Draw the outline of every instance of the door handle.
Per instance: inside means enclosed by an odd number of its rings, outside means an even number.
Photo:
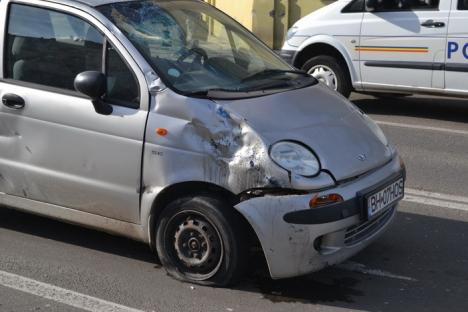
[[[427,20],[421,24],[421,26],[429,28],[440,28],[445,27],[445,23],[443,22],[437,22],[433,20]]]
[[[25,105],[25,102],[23,98],[15,94],[5,94],[2,98],[2,104],[6,106],[13,109],[23,109]]]

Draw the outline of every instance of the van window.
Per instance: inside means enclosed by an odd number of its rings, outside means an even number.
[[[380,12],[389,11],[408,11],[429,10],[437,10],[439,6],[439,0],[374,0],[376,9],[376,11]]]
[[[364,12],[365,6],[365,0],[355,0],[351,2],[342,10],[342,13],[355,13]]]
[[[105,71],[108,79],[108,90],[106,98],[116,104],[135,108],[139,108],[139,87],[133,74],[116,50],[108,44],[105,67],[102,63],[104,44],[104,36],[95,28],[88,23],[77,17],[51,10],[12,3],[9,16],[8,32],[6,38],[6,56],[5,77],[14,80],[74,91],[74,79],[80,73],[86,71]]]
[[[458,6],[458,10],[468,10],[468,0],[459,0]]]

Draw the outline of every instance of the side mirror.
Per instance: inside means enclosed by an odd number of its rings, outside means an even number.
[[[107,83],[105,75],[99,72],[95,71],[86,71],[77,75],[74,81],[74,86],[77,91],[83,94],[89,96],[93,100],[99,100],[106,92],[106,87]]]
[[[96,71],[86,71],[77,75],[74,81],[74,86],[77,91],[91,98],[95,109],[98,114],[108,115],[112,113],[112,106],[107,104],[102,101],[102,97],[105,95],[107,87],[107,81],[106,77],[103,73]]]

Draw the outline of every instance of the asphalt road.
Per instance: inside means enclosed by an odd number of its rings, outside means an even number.
[[[234,289],[218,289],[184,284],[171,279],[157,264],[147,246],[121,238],[6,209],[0,209],[0,312],[19,311],[80,311],[84,310],[51,300],[35,281],[59,287],[58,292],[65,290],[74,292],[63,296],[85,295],[106,301],[98,303],[108,307],[108,311],[132,311],[126,307],[147,311],[346,311],[353,310],[378,311],[468,311],[468,162],[468,101],[440,98],[409,97],[405,98],[379,99],[368,96],[354,95],[353,100],[364,111],[379,122],[390,140],[396,145],[406,162],[408,171],[407,198],[401,205],[397,218],[389,231],[370,247],[344,264],[301,278],[273,281],[254,271]],[[38,290],[39,297],[2,285],[2,271],[15,275],[8,277]]]

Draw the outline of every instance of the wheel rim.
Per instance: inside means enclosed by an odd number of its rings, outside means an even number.
[[[338,83],[337,78],[335,73],[330,67],[323,65],[316,65],[309,70],[308,73],[318,80],[334,90],[338,90]]]
[[[208,219],[198,212],[192,211],[184,211],[174,215],[169,221],[165,233],[165,245],[172,262],[180,272],[191,279],[200,281],[208,279],[214,276],[218,271],[223,260],[224,248],[221,237],[218,230]]]

